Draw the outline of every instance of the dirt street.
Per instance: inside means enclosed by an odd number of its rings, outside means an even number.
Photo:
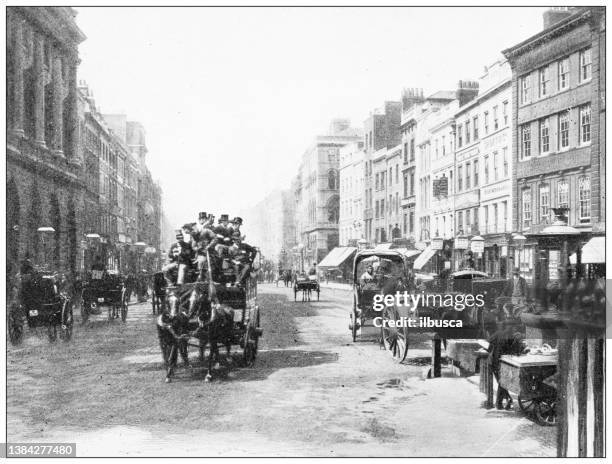
[[[351,296],[347,291],[323,288],[320,302],[294,303],[292,290],[263,284],[260,288],[261,317],[264,334],[254,368],[220,367],[212,383],[203,383],[204,371],[199,365],[191,372],[179,366],[174,383],[165,384],[154,318],[149,304],[131,305],[127,323],[109,322],[99,315],[84,326],[76,325],[72,342],[52,344],[30,332],[21,347],[8,347],[8,441],[77,442],[77,456],[456,456],[555,456],[556,428],[539,426],[517,412],[482,409],[483,396],[470,381],[445,375],[440,379],[423,380],[423,366],[397,363],[371,339],[353,344],[347,327]],[[408,356],[412,358],[429,355],[428,344],[423,337]],[[190,355],[196,360],[195,348]]]

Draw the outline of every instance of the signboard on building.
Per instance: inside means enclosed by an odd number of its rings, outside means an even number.
[[[482,253],[484,250],[484,240],[473,240],[472,242],[471,240],[470,248],[472,252],[477,253]]]
[[[445,175],[439,179],[439,196],[448,196],[448,179]]]
[[[432,188],[434,197],[444,197],[448,196],[448,177],[444,176],[433,180]]]
[[[466,237],[459,237],[455,238],[454,248],[456,249],[463,250],[468,248],[468,238]]]

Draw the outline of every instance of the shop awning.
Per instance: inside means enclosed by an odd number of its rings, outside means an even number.
[[[421,254],[422,253],[420,250],[412,249],[405,249],[401,251],[403,252],[403,254],[408,258],[413,258]]]
[[[422,269],[425,264],[433,257],[437,250],[432,249],[431,245],[425,248],[420,255],[416,258],[414,262],[413,269],[417,270]]]
[[[605,263],[605,237],[601,236],[597,236],[590,239],[582,248],[581,263],[584,264],[594,264]],[[570,256],[570,264],[576,264],[576,252]]]
[[[324,268],[331,268],[338,267],[346,261],[350,257],[356,252],[357,248],[355,247],[337,247],[330,251],[330,252],[317,266],[319,269]]]

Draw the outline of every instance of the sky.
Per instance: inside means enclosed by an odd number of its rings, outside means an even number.
[[[154,178],[159,179],[163,190],[163,208],[173,226],[195,219],[199,211],[237,215],[276,189],[288,187],[298,168],[302,155],[317,135],[326,133],[331,118],[348,117],[359,128],[370,112],[382,106],[385,100],[399,101],[403,87],[422,87],[426,95],[439,90],[454,90],[459,79],[478,79],[485,66],[501,57],[501,51],[542,30],[542,8],[511,7],[311,8],[218,8],[77,7],[77,23],[87,37],[80,47],[79,79],[87,81],[102,113],[127,113],[128,119],[140,121],[146,129],[148,150],[147,161]]]

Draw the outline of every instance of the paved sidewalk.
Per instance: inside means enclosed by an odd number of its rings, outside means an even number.
[[[352,291],[352,285],[343,283],[331,282],[328,283],[324,281],[320,281],[320,286],[323,288],[328,288],[342,290],[348,291]]]

